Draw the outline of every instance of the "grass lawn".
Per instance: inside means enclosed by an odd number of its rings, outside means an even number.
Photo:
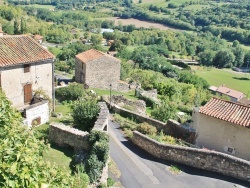
[[[48,50],[53,54],[56,56],[60,53],[61,53],[62,50],[60,48],[56,47],[49,47]]]
[[[42,5],[36,4],[32,4],[30,5],[22,5],[24,6],[38,8],[50,9],[54,9],[56,7],[52,5]]]
[[[73,157],[74,153],[73,149],[62,148],[54,145],[52,144],[48,150],[44,151],[44,157],[43,155],[44,160],[50,162],[50,163],[58,166],[64,170],[67,171],[71,170],[70,167],[70,163]],[[34,129],[36,133],[36,137],[39,139],[43,139],[43,137],[46,141],[48,139],[49,131],[49,124],[44,124],[42,125],[34,128]]]
[[[122,95],[127,98],[133,100],[138,100],[138,98],[134,96],[135,91],[133,90],[132,90],[127,93],[120,92],[112,90],[111,91],[111,95]],[[94,88],[94,90],[92,87],[92,91],[93,89],[97,94],[98,96],[109,95],[110,95],[110,90],[103,90]]]
[[[218,69],[214,68],[208,69],[200,67],[197,69],[196,70],[196,74],[201,77],[207,80],[210,85],[219,86],[223,84],[224,84],[228,87],[244,93],[245,94],[247,94],[250,90],[250,73],[240,73],[232,72],[231,70],[227,69]],[[193,65],[192,68],[194,68]]]
[[[55,109],[55,113],[58,115],[60,113],[62,114],[62,118],[52,117],[50,118],[50,122],[55,122],[62,123],[68,125],[72,125],[73,121],[72,117],[69,113],[71,112],[70,105],[66,104],[66,105],[59,104],[61,105],[56,105]]]

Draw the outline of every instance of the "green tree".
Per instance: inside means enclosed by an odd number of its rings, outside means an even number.
[[[93,127],[96,120],[97,115],[99,111],[100,110],[98,105],[97,104],[96,100],[92,99],[80,99],[76,101],[72,107],[72,115],[74,122],[75,125],[80,129],[84,131],[90,131]]]
[[[207,50],[205,51],[198,54],[200,55],[198,55],[200,59],[200,63],[203,65],[207,66],[211,66],[213,65],[213,61],[215,56],[215,53],[213,51]]]
[[[214,59],[214,65],[220,68],[227,67],[232,67],[233,65],[233,61],[234,63],[235,58],[234,54],[229,50],[221,50],[217,52]]]
[[[27,32],[27,28],[26,21],[23,17],[21,20],[20,31],[20,33],[23,34]]]
[[[95,45],[99,45],[102,41],[102,35],[100,34],[92,34],[91,36],[91,40],[94,46]]]
[[[162,103],[153,110],[152,111],[151,113],[152,117],[158,120],[165,122],[169,119],[173,119],[175,120],[177,118],[176,113],[177,113],[177,109],[174,103],[172,103],[167,100],[163,101],[162,102]]]
[[[15,35],[20,34],[19,25],[18,21],[16,20],[18,19],[15,19],[14,24],[14,34],[17,34]]]

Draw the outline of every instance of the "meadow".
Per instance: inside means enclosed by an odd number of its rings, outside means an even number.
[[[51,8],[51,10],[56,8],[54,7],[56,6],[50,5],[42,5],[36,4],[33,4],[29,5],[22,5],[25,6],[37,8],[41,8],[48,9],[50,10]]]
[[[207,80],[210,85],[219,86],[223,84],[224,84],[228,87],[242,92],[250,97],[250,73],[243,73],[235,72],[229,69],[221,69],[211,68],[192,66],[192,69],[194,69],[197,75]],[[249,95],[248,93],[249,91]]]

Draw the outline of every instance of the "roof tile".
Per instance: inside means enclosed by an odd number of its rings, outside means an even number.
[[[0,37],[0,67],[10,66],[14,65],[19,64],[31,63],[43,60],[52,59],[56,58],[55,57],[55,56],[45,49],[33,39],[31,37],[27,36],[19,35],[15,35],[17,36],[4,36]]]
[[[214,97],[204,106],[200,108],[199,112],[202,114],[210,116],[216,118],[226,121],[249,128],[250,128],[250,107],[246,106],[236,103],[220,99]]]

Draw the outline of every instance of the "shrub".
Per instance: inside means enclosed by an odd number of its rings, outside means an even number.
[[[42,154],[47,147],[43,142],[36,139],[32,131],[25,129],[21,122],[20,114],[11,108],[11,104],[6,98],[4,94],[0,91],[0,111],[1,115],[0,120],[0,146],[1,150],[0,155],[0,183],[1,187],[77,187],[76,182],[76,177],[72,176],[68,173],[44,161]],[[81,180],[83,185],[89,184],[86,178]],[[85,188],[86,186],[82,186]]]
[[[86,171],[89,177],[91,183],[96,182],[99,178],[101,176],[103,165],[104,167],[104,163],[101,161],[99,161],[97,155],[93,154],[91,154],[88,159],[86,163]]]
[[[112,187],[115,183],[115,181],[113,179],[109,178],[107,178],[107,185],[108,187]]]
[[[68,100],[66,101],[72,100],[76,100],[85,95],[86,95],[85,89],[84,88],[82,84],[71,84],[67,87],[65,87],[56,89],[55,94],[56,98],[60,101],[63,101]]]
[[[174,119],[175,121],[177,117],[176,114],[177,110],[175,105],[174,104],[169,102],[170,101],[163,101],[162,103],[153,110],[152,111],[151,113],[152,117],[158,120],[165,122],[169,119]]]
[[[109,138],[107,134],[103,132],[95,130],[93,130],[90,132],[89,139],[89,144],[90,142],[92,146],[95,142],[108,142],[109,140]]]
[[[81,99],[77,101],[76,101],[72,107],[72,118],[73,116],[74,124],[81,130],[86,131],[90,131],[93,127],[96,120],[96,117],[99,111],[99,107],[97,104],[96,100],[90,99]]]
[[[144,123],[139,124],[139,126],[137,126],[136,130],[144,134],[150,135],[154,135],[158,132],[157,131],[156,127],[155,127],[151,125],[148,125],[150,124],[144,122]]]

